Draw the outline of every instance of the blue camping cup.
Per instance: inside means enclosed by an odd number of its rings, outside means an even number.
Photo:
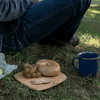
[[[92,76],[97,75],[95,74],[99,71],[98,70],[99,57],[100,57],[98,54],[90,52],[82,52],[78,54],[78,57],[74,57],[72,61],[72,64],[75,69],[79,70],[79,73],[84,76]],[[75,59],[79,59],[79,68],[75,67],[74,65],[74,61]]]

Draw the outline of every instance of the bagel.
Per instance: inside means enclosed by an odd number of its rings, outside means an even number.
[[[42,75],[49,76],[56,76],[60,74],[61,68],[60,70],[60,65],[56,62],[52,60],[40,60],[36,62],[36,65],[38,65],[38,70]]]

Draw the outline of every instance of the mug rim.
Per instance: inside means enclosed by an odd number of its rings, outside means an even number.
[[[82,52],[78,54],[78,57],[85,60],[95,60],[100,58],[100,56],[98,54],[91,52]],[[98,55],[98,57],[94,58],[86,58],[80,57],[81,54],[85,54],[86,53],[90,53]]]

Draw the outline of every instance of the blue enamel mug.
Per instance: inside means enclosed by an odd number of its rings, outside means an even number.
[[[82,52],[78,54],[78,57],[74,57],[72,61],[72,65],[75,69],[79,70],[79,73],[83,76],[92,76],[96,75],[96,74],[98,71],[98,65],[100,56],[98,54],[90,52]],[[75,67],[74,62],[75,59],[79,59],[79,68]]]

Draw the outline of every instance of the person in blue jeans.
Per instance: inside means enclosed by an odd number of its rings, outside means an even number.
[[[74,34],[78,27],[85,13],[89,7],[91,3],[91,0],[41,0],[1,0],[0,3],[0,52],[4,53],[7,52],[13,52],[11,51],[19,52],[23,50],[23,48],[24,48],[36,42],[43,43],[45,43],[63,45],[67,43],[71,44],[74,46],[78,45],[79,41],[79,40],[78,36],[74,35]]]

